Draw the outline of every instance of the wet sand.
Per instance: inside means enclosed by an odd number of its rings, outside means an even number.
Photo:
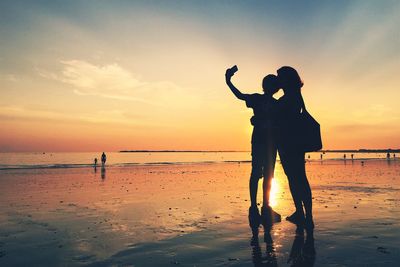
[[[0,170],[0,266],[78,266],[82,265],[101,266],[324,266],[397,266],[400,262],[400,161],[368,160],[363,167],[360,161],[346,161],[307,162],[307,170],[313,191],[315,224],[314,240],[315,256],[308,252],[309,247],[302,235],[296,234],[296,226],[286,221],[274,224],[270,232],[269,242],[264,243],[264,230],[260,228],[259,239],[253,239],[247,216],[249,204],[248,187],[249,163],[226,163],[163,165],[148,165],[127,167],[91,168],[8,170]],[[284,217],[291,214],[293,206],[286,179],[281,166],[277,164],[272,195],[272,206]]]

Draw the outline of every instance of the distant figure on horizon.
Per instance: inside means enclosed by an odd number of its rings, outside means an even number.
[[[390,153],[388,151],[387,155],[387,159],[390,160]]]
[[[102,167],[103,166],[104,166],[106,162],[107,158],[105,153],[103,152],[101,156]]]
[[[96,168],[98,160],[97,158],[94,158],[94,165]]]
[[[323,159],[323,154],[321,152],[320,157],[321,162]]]
[[[343,157],[344,160],[346,160],[346,154],[344,154]]]
[[[395,161],[396,156],[395,152],[394,154],[393,152],[393,158]]]
[[[249,186],[251,205],[249,209],[249,219],[254,218],[253,224],[259,225],[260,220],[264,222],[270,217],[276,222],[281,221],[281,216],[270,208],[269,198],[271,187],[271,182],[273,178],[277,152],[276,137],[276,127],[272,118],[273,109],[278,101],[272,97],[280,88],[277,77],[271,74],[263,78],[262,85],[264,94],[243,94],[235,87],[231,81],[232,77],[238,69],[236,65],[231,68],[227,69],[225,75],[226,83],[233,93],[237,98],[246,102],[246,106],[253,109],[254,115],[250,120],[253,127],[251,142],[252,168],[250,177]],[[261,210],[261,217],[257,205],[257,195],[259,178],[264,177],[263,184],[263,204]]]
[[[351,154],[351,159],[354,160],[354,154]]]

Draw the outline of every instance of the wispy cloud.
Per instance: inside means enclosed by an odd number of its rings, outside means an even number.
[[[141,80],[139,76],[132,73],[118,64],[114,63],[103,65],[97,65],[81,60],[64,60],[59,62],[62,66],[62,70],[58,73],[51,72],[44,69],[36,68],[37,73],[44,78],[58,81],[70,85],[73,92],[79,95],[89,95],[121,100],[136,101],[148,104],[164,106],[169,94],[174,93],[185,95],[185,91],[174,83],[167,81],[146,82]]]
[[[16,76],[17,75],[11,74],[0,74],[0,80],[3,80],[9,82],[17,82],[18,80]]]
[[[75,87],[75,91],[79,94],[98,95],[106,97],[122,99],[126,98],[131,99],[135,89],[140,88],[146,84],[138,80],[138,78],[134,77],[131,73],[115,63],[109,65],[97,66],[84,61],[74,60],[70,60],[68,61],[60,61],[64,66],[60,80]]]
[[[373,104],[361,110],[355,110],[352,114],[353,119],[357,121],[382,122],[386,122],[399,120],[398,113],[394,112],[392,108],[387,106],[386,105],[377,103],[378,104]]]
[[[334,130],[338,133],[342,132],[347,134],[351,133],[352,134],[371,134],[369,133],[381,134],[385,132],[392,132],[396,130],[400,130],[400,129],[396,128],[389,124],[377,123],[378,124],[368,123],[354,123],[352,124],[343,124],[335,126],[333,129]]]
[[[68,114],[61,112],[46,110],[31,108],[23,106],[17,105],[6,105],[4,106],[0,106],[0,118],[7,119],[24,119],[22,120],[31,119],[47,120],[68,121],[75,121],[94,123],[110,123],[114,124],[135,125],[146,125],[150,126],[150,123],[143,123],[141,116],[135,116],[134,114],[128,113],[122,110],[112,109],[114,110],[100,110],[95,112],[89,113],[82,113],[78,115],[74,114]]]

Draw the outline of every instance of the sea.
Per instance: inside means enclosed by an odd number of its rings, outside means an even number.
[[[156,164],[180,164],[203,163],[238,162],[251,162],[251,152],[182,152],[164,151],[162,152],[105,152],[107,156],[106,166],[118,166],[145,165]],[[98,164],[100,164],[101,152],[34,152],[30,153],[0,153],[0,170],[13,169],[29,169],[52,168],[76,168],[89,167],[93,166],[95,157],[98,159]],[[352,161],[351,154],[353,154],[353,160],[358,161],[363,161],[375,159],[387,160],[387,154],[371,152],[367,153],[358,153],[318,152],[307,153],[305,157],[307,161],[321,161],[322,154],[322,161]],[[393,158],[393,153],[389,155]]]

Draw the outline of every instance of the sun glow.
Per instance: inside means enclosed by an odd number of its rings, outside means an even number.
[[[271,181],[271,186],[270,197],[269,202],[271,207],[276,207],[278,204],[278,195],[280,191],[280,187],[279,183],[276,178],[273,178]]]

